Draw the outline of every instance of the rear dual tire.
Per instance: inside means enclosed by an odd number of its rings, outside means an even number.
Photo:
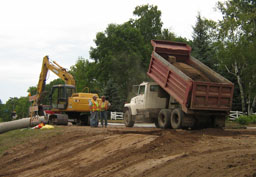
[[[170,111],[167,109],[163,109],[159,112],[158,117],[156,128],[157,126],[157,124],[159,128],[165,129],[170,128]]]
[[[177,108],[172,111],[171,111],[167,109],[162,109],[159,113],[157,121],[155,122],[155,126],[158,128],[166,129],[169,128],[178,129],[182,128],[182,123],[184,115],[183,111],[179,108]]]
[[[184,115],[183,111],[179,108],[177,108],[173,110],[171,114],[170,123],[171,121],[171,127],[174,129],[178,129],[182,128],[182,123]]]

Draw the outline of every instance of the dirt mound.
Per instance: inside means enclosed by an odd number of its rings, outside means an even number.
[[[0,176],[252,176],[256,174],[256,149],[255,138],[256,131],[238,130],[234,130],[230,131],[226,130],[211,129],[191,131],[181,130],[164,130],[153,128],[130,128],[114,127],[106,128],[74,127],[63,127],[61,132],[54,135],[32,140],[8,150],[4,155],[0,157],[0,166],[5,168],[0,168]]]

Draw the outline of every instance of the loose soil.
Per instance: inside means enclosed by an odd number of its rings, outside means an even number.
[[[196,81],[203,81],[210,82],[211,80],[204,74],[202,72],[187,64],[179,62],[175,62],[174,64],[173,62],[173,65],[183,72],[193,80]]]
[[[119,127],[97,128],[71,126],[69,127],[61,127],[61,131],[57,134],[47,135],[32,139],[7,150],[0,158],[0,176],[20,176],[24,177],[29,176],[87,176],[145,176],[149,177],[164,176],[189,176],[193,177],[204,176],[256,176],[256,130],[227,130],[215,129],[193,130],[163,130],[155,128],[129,128]]]

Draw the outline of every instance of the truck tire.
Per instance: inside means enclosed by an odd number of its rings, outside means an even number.
[[[184,114],[180,108],[177,108],[173,110],[171,114],[171,126],[173,129],[177,129],[182,128],[182,123],[184,115]]]
[[[158,121],[158,119],[156,119],[154,120],[155,126],[156,128],[160,128]]]
[[[129,109],[126,109],[124,115],[124,123],[126,127],[133,127],[135,122],[132,118],[132,117],[131,113]]]
[[[170,128],[170,111],[166,109],[163,109],[159,112],[158,117],[158,126],[161,128],[165,129]]]

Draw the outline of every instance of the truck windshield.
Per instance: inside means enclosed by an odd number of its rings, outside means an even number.
[[[141,86],[139,88],[138,94],[144,94],[145,92],[145,85]]]

